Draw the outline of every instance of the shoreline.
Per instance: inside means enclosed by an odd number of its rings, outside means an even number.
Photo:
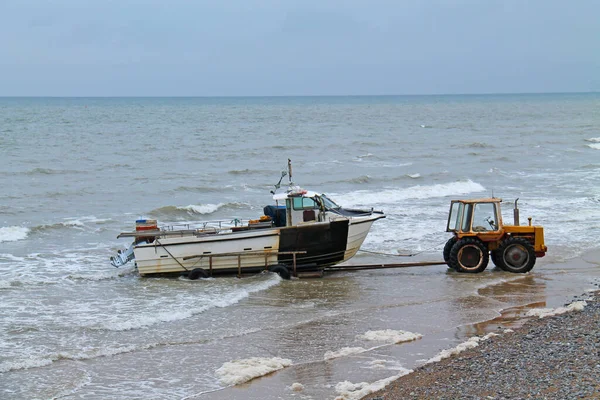
[[[590,399],[600,398],[600,327],[600,298],[600,284],[597,280],[592,283],[597,289],[573,298],[573,303],[585,301],[586,305],[582,310],[574,309],[561,314],[531,318],[515,329],[504,329],[498,334],[487,335],[476,343],[474,347],[435,362],[431,362],[415,368],[412,372],[399,378],[380,390],[364,396],[362,400],[439,399],[519,399],[526,398],[559,399],[571,398]]]

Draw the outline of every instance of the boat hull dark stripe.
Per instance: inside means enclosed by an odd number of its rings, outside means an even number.
[[[333,264],[343,260],[348,238],[348,231],[349,227],[348,220],[342,220],[338,221],[333,221],[328,224],[317,224],[313,226],[307,225],[300,227],[294,227],[284,228],[280,230],[279,252],[300,251],[306,251],[306,253],[297,255],[297,263],[315,263],[319,266],[324,266]],[[281,254],[278,258],[279,263],[290,265],[293,263],[293,255]]]

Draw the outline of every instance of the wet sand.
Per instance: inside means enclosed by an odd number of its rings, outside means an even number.
[[[372,400],[419,399],[519,399],[527,398],[554,399],[576,398],[587,399],[600,399],[600,315],[600,294],[598,290],[573,296],[573,305],[581,305],[585,300],[585,307],[553,316],[522,318],[517,310],[510,310],[502,316],[484,324],[478,333],[490,332],[490,326],[498,325],[497,336],[493,333],[488,339],[479,341],[477,346],[436,362],[427,363],[417,368],[411,373],[397,379],[383,389],[362,398]],[[571,263],[590,263],[598,265],[600,252],[594,251]],[[590,274],[590,281],[595,288],[600,288],[600,280]],[[512,324],[511,329],[506,329],[507,323]]]

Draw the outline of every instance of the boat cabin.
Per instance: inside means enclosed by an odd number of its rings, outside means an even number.
[[[342,208],[325,195],[297,188],[292,191],[274,194],[273,198],[276,202],[275,206],[271,205],[264,208],[265,215],[270,216],[275,226],[279,227],[294,226],[305,223],[320,222],[327,220],[327,211],[332,210],[338,210]]]

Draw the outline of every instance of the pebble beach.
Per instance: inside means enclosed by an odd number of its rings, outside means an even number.
[[[595,291],[576,296],[572,302],[552,312],[543,313],[529,320],[516,330],[504,330],[487,335],[473,347],[441,361],[429,363],[417,368],[411,373],[401,377],[384,388],[362,398],[372,400],[429,399],[600,399],[600,303],[597,296],[599,292]]]

